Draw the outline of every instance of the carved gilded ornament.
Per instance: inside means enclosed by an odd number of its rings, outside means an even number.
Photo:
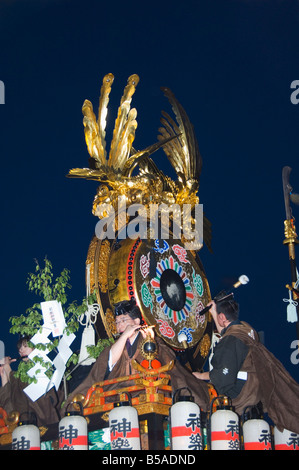
[[[98,113],[98,118],[94,113],[92,104],[89,100],[85,100],[82,109],[85,138],[90,158],[90,168],[75,168],[70,170],[68,176],[95,180],[100,183],[93,203],[92,212],[100,218],[108,217],[113,211],[117,211],[120,197],[127,206],[138,203],[143,205],[148,212],[152,204],[177,204],[181,206],[189,203],[193,208],[199,201],[197,194],[202,162],[193,128],[185,111],[169,88],[162,88],[171,105],[177,121],[163,111],[159,131],[158,142],[140,151],[133,148],[137,123],[137,112],[135,108],[131,108],[131,102],[140,78],[135,74],[130,76],[122,96],[115,123],[109,154],[106,149],[106,122],[108,110],[109,97],[114,79],[113,74],[109,73],[104,77],[101,90]],[[150,156],[161,147],[175,170],[178,180],[174,181],[157,168]],[[205,218],[204,237],[205,241],[210,248],[211,235],[210,224]],[[133,172],[138,167],[139,173],[133,176]]]

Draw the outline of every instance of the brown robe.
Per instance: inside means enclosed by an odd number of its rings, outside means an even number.
[[[169,347],[160,339],[156,337],[155,340],[158,346],[158,358],[162,366],[167,364],[174,359],[175,363],[173,369],[168,372],[171,378],[171,384],[173,394],[178,388],[188,387],[194,397],[195,401],[203,411],[208,411],[209,407],[209,394],[208,387],[206,383],[196,378],[176,360],[174,351]],[[102,352],[97,359],[89,374],[86,378],[71,394],[68,398],[64,406],[64,411],[75,395],[80,394],[85,395],[90,387],[96,383],[104,380],[108,362],[110,347],[106,347]],[[142,337],[136,339],[138,343],[136,351],[131,360],[125,347],[121,357],[115,365],[107,378],[111,379],[137,373],[132,366],[132,359],[135,359],[140,365],[144,358],[140,352],[140,346]],[[118,385],[112,384],[105,387],[105,391],[115,389]],[[122,382],[120,386],[124,387],[133,384]]]
[[[47,392],[48,393],[34,402],[29,398],[23,390],[27,385],[14,376],[14,371],[10,372],[9,380],[4,387],[0,387],[0,405],[8,414],[15,410],[21,414],[27,412],[33,412],[36,416],[38,426],[45,426],[59,422],[60,416],[59,412],[61,405],[62,397],[60,392],[57,393],[55,389],[53,388]]]
[[[240,415],[245,407],[250,405],[254,405],[261,401],[265,412],[267,413],[279,430],[285,429],[299,434],[299,385],[290,375],[281,363],[259,340],[258,335],[249,324],[241,321],[241,325],[232,325],[223,336],[230,335],[234,335],[242,341],[249,347],[249,351],[242,366],[241,370],[247,372],[247,381],[238,397],[232,400],[232,404]]]

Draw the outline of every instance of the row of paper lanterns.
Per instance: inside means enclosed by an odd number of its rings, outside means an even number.
[[[242,424],[242,444],[239,426],[239,417],[234,411],[229,400],[225,397],[216,397],[211,404],[211,413],[208,428],[209,441],[208,445],[211,450],[272,450],[272,442],[270,426],[261,416],[257,416],[249,410],[246,421]],[[180,389],[174,396],[174,403],[170,409],[171,437],[171,450],[187,450],[191,451],[202,450],[204,446],[201,423],[201,415],[200,410],[190,393],[183,395],[182,391],[188,389]],[[129,401],[117,402],[109,414],[109,422],[111,445],[111,450],[141,450],[138,414]],[[88,450],[88,427],[87,422],[83,415],[83,410],[81,404],[76,404],[78,410],[66,411],[66,416],[59,422],[59,450]],[[21,421],[12,434],[12,450],[40,450],[40,433],[32,415]],[[281,431],[274,427],[274,450],[299,450],[299,435],[285,429]],[[214,410],[213,403],[217,399],[217,406]]]

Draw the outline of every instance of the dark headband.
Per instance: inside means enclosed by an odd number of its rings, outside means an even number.
[[[136,305],[136,304],[135,300],[131,300],[129,301],[122,301],[115,304],[114,309],[114,315],[117,316],[121,315],[125,315],[131,312],[132,310]]]

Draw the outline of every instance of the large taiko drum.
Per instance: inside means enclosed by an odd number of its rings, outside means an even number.
[[[90,268],[91,289],[95,289],[102,306],[101,317],[97,321],[96,327],[99,335],[102,339],[105,330],[107,336],[111,336],[115,333],[112,312],[114,304],[122,300],[127,300],[134,298],[141,310],[144,321],[150,325],[156,325],[155,332],[170,346],[176,350],[184,350],[187,342],[188,349],[197,359],[197,366],[200,367],[205,360],[209,352],[212,327],[210,314],[200,314],[211,298],[208,282],[198,257],[195,253],[185,249],[182,241],[172,240],[154,240],[128,239],[110,241],[106,239],[102,241],[94,237],[90,245],[87,258],[87,263]],[[181,333],[185,333],[186,343],[180,343],[179,337]]]

